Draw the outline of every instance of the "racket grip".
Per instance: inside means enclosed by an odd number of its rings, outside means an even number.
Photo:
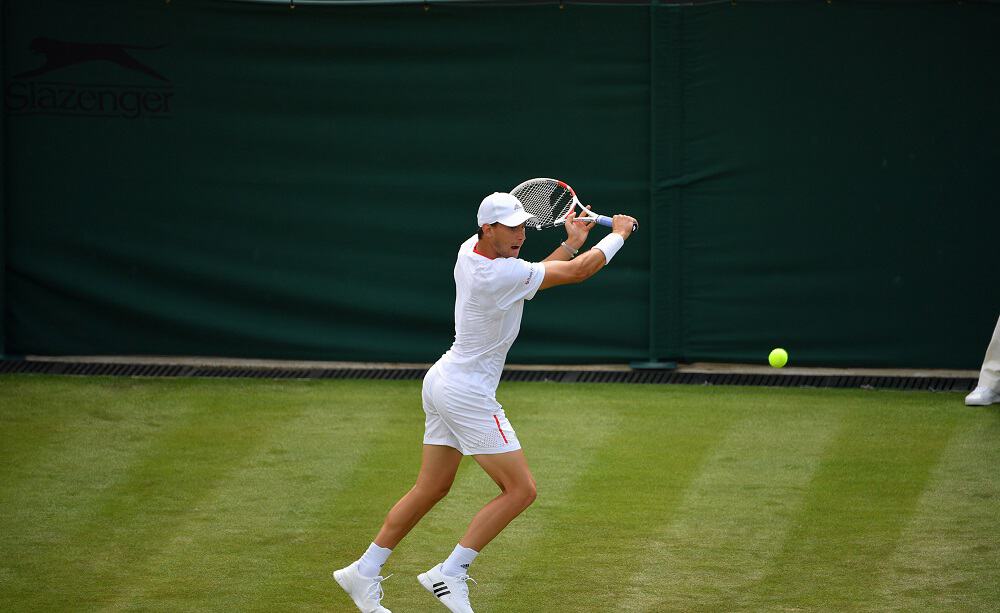
[[[596,222],[601,225],[608,227],[613,227],[613,223],[611,218],[606,216],[600,215],[596,217]],[[633,232],[637,231],[637,225],[633,223]]]

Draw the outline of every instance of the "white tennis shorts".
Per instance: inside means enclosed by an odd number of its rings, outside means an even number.
[[[505,415],[501,405],[493,397],[471,392],[445,380],[434,365],[428,372],[423,380],[422,397],[425,414],[425,425],[424,444],[449,446],[459,450],[465,455],[496,454],[515,451],[521,448],[515,432]]]

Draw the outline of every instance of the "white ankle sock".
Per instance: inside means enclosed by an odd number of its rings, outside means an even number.
[[[468,574],[468,568],[475,559],[479,552],[471,549],[456,545],[455,549],[442,565],[441,573],[455,577]]]
[[[364,554],[359,560],[358,570],[361,575],[367,577],[374,577],[379,575],[381,568],[385,563],[392,552],[392,549],[384,548],[372,543]]]

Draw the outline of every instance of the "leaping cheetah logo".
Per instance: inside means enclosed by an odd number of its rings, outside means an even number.
[[[30,49],[34,52],[45,56],[45,64],[40,67],[14,76],[15,79],[32,78],[62,68],[90,61],[109,61],[131,70],[140,72],[162,81],[169,83],[169,80],[150,67],[138,61],[129,54],[127,50],[151,50],[163,48],[161,46],[149,47],[118,44],[69,42],[56,40],[44,37],[38,37],[31,42]]]

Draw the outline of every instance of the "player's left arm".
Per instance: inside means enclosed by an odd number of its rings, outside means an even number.
[[[572,259],[585,243],[590,231],[596,225],[592,222],[588,223],[581,221],[579,222],[575,221],[576,214],[574,210],[566,216],[565,228],[567,235],[565,242],[566,248],[562,244],[553,251],[543,262],[562,261],[566,261]]]
[[[613,256],[623,245],[637,225],[637,221],[632,217],[625,215],[615,215],[613,219],[613,232],[606,236],[591,249],[581,254],[572,261],[547,261],[542,263],[545,268],[544,276],[538,288],[538,291],[561,285],[579,283],[584,281],[594,275],[608,263]]]

